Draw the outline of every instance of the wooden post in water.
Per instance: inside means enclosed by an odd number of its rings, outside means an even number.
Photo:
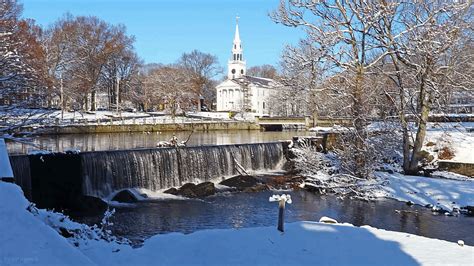
[[[282,232],[284,232],[284,218],[285,202],[282,198],[279,202],[279,212],[278,221],[278,225],[277,229]]]
[[[279,205],[279,209],[278,224],[277,229],[282,232],[284,232],[284,215],[285,205],[286,203],[290,204],[292,203],[291,196],[289,195],[284,194],[282,195],[274,195],[269,198],[270,203],[271,202],[275,202],[278,201]]]

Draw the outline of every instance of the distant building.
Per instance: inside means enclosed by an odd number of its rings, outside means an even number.
[[[281,86],[279,83],[271,79],[251,76],[246,76],[246,63],[243,57],[243,51],[239,33],[239,28],[237,22],[233,43],[232,52],[232,56],[228,63],[228,72],[227,79],[216,86],[217,100],[216,107],[217,111],[222,111],[243,112],[252,113],[257,116],[265,116],[270,115],[271,111],[269,106],[270,98],[275,92],[275,89]]]

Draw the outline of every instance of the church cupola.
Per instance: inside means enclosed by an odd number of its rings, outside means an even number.
[[[236,26],[232,50],[232,56],[230,60],[228,62],[228,79],[234,79],[239,78],[246,74],[246,64],[244,60],[243,59],[243,51],[239,32],[238,21],[239,17],[236,17]]]

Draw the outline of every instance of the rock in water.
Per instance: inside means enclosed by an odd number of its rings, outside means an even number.
[[[221,185],[224,185],[230,187],[235,187],[239,189],[239,190],[243,190],[243,189],[256,186],[259,182],[257,181],[259,180],[252,176],[242,175],[238,175],[220,182]]]
[[[179,188],[177,196],[178,195],[180,195],[189,198],[194,198],[198,196],[194,192],[196,185],[192,183],[187,183],[185,184]]]
[[[116,194],[112,199],[112,201],[116,201],[122,203],[134,203],[138,201],[137,197],[130,191],[126,189],[127,190],[123,190]]]
[[[335,224],[339,223],[336,220],[325,216],[324,216],[320,218],[319,222],[322,223]]]
[[[177,195],[179,193],[178,189],[177,189],[173,187],[174,188],[170,188],[164,191],[163,193],[171,194],[173,195]]]
[[[79,205],[74,208],[84,213],[85,214],[91,215],[98,214],[103,214],[108,207],[108,204],[103,200],[99,198],[90,196],[82,196],[78,201]]]
[[[197,185],[196,185],[192,183],[187,183],[182,186],[178,189],[174,188],[171,188],[163,192],[169,194],[178,195],[189,198],[200,198],[210,196],[215,194],[217,190],[212,182],[204,182]]]
[[[204,182],[199,184],[194,187],[194,192],[197,197],[205,197],[213,195],[216,193],[216,189],[213,183],[211,182]]]

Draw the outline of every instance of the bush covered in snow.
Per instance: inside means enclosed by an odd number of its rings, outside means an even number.
[[[40,220],[68,239],[75,246],[87,245],[89,241],[97,241],[114,242],[118,244],[130,244],[129,239],[114,236],[109,228],[113,224],[110,220],[115,212],[115,209],[105,211],[104,216],[99,225],[90,226],[72,221],[69,217],[64,214],[37,208],[33,202],[28,206],[27,210]]]
[[[341,170],[341,159],[336,153],[326,153],[316,152],[316,148],[308,145],[302,145],[299,147],[293,148],[292,151],[295,156],[294,161],[294,166],[301,176],[305,176],[304,187],[310,190],[314,190],[323,194],[328,193],[354,197],[369,200],[377,198],[377,194],[379,190],[379,186],[383,185],[383,181],[378,180],[377,178],[365,179],[358,178]]]

